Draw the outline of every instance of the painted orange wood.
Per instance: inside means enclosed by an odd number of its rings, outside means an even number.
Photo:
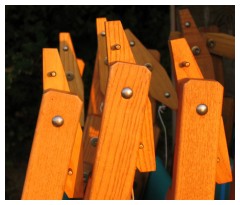
[[[92,176],[92,185],[89,199],[129,199],[131,195],[136,166],[137,155],[139,147],[140,139],[144,118],[144,111],[146,106],[151,75],[145,66],[141,66],[124,63],[115,63],[110,69],[110,73],[106,95],[104,112],[103,114],[96,158]],[[133,91],[133,96],[129,99],[124,99],[121,95],[122,89],[129,86]]]
[[[43,95],[36,128],[29,161],[22,195],[22,199],[62,199],[64,191],[64,187],[68,171],[69,162],[70,160],[75,138],[81,110],[82,106],[82,102],[77,96],[50,90]],[[58,115],[62,116],[64,120],[64,124],[60,127],[53,126],[52,122],[52,118]]]
[[[223,87],[218,82],[214,81],[196,80],[190,79],[189,81],[180,85],[182,88],[178,94],[179,98],[179,107],[177,117],[177,121],[176,140],[174,156],[173,175],[172,185],[173,191],[173,199],[214,199],[216,175],[216,163],[218,147],[218,142],[220,126],[221,112],[223,93]],[[206,115],[198,115],[196,109],[199,104],[206,104],[208,107],[208,111]]]
[[[205,79],[215,79],[215,77],[213,65],[211,57],[208,50],[206,46],[205,40],[203,38],[197,27],[191,14],[188,9],[181,9],[183,10],[179,10],[180,19],[182,32],[184,39],[185,37],[191,49],[194,46],[198,46],[200,49],[200,53],[199,55],[195,55],[195,58],[198,64]],[[186,22],[190,22],[190,27],[186,27],[185,24]]]
[[[47,49],[43,49],[43,82],[44,92],[48,89],[54,89],[64,91],[69,91],[69,87],[59,54],[57,49],[49,49],[45,48]],[[72,155],[71,159],[69,163],[69,169],[71,169],[73,173],[72,175],[68,175],[66,181],[65,192],[69,198],[81,198],[83,195],[83,188],[82,184],[83,176],[82,178],[83,172],[83,168],[82,164],[83,164],[82,154],[83,150],[82,143],[82,130],[80,124],[78,124],[76,136],[73,148]],[[57,73],[56,74],[55,78],[49,74],[53,72]],[[54,72],[52,69],[50,68],[54,68]]]
[[[54,89],[62,91],[70,91],[69,88],[68,83],[66,79],[65,73],[63,68],[61,60],[57,49],[53,48],[44,48],[43,51],[43,90],[45,91],[49,89]]]
[[[177,86],[182,83],[188,79],[203,79],[203,77],[199,68],[191,52],[188,48],[186,40],[183,37],[182,39],[172,40],[170,42],[170,48],[174,65],[175,77],[175,78],[177,82]],[[223,151],[226,151],[227,147],[218,147],[219,152],[221,152],[225,159],[229,158],[228,153],[228,152],[223,153]],[[222,173],[221,179],[225,177],[225,171],[230,169],[229,168],[224,170],[223,170],[221,166],[217,166],[218,172],[218,173]],[[185,61],[190,63],[189,67],[183,67],[179,66]],[[219,137],[226,134],[224,133],[226,132],[222,132],[225,129],[222,127],[219,131],[223,133],[219,133]],[[226,180],[228,180],[231,173],[228,173],[228,175],[226,175]],[[225,146],[224,143],[220,143],[219,146]],[[182,90],[178,89],[178,93],[182,92],[180,91]],[[228,165],[230,168],[230,163]],[[222,124],[219,125],[222,126]]]
[[[60,55],[64,70],[65,70],[66,76],[71,75],[73,75],[73,79],[72,80],[68,80],[69,87],[71,92],[78,95],[81,100],[84,101],[84,87],[82,79],[80,73],[74,49],[71,38],[69,33],[67,33],[61,32],[59,35],[59,40],[60,42],[59,47]],[[84,125],[84,105],[82,110],[81,117],[81,122],[82,128]],[[63,50],[65,46],[69,47],[67,51]]]
[[[125,32],[129,41],[134,41],[136,45],[131,47],[133,54],[137,64],[141,65],[145,65],[146,63],[150,63],[152,66],[152,75],[150,87],[150,95],[155,99],[163,103],[173,109],[177,109],[177,97],[176,92],[167,73],[163,67],[161,65],[148,51],[136,37],[129,29],[126,29]],[[170,93],[170,97],[165,97],[166,92]]]
[[[145,117],[144,121],[145,127],[143,124],[139,147],[138,153],[137,166],[137,167],[140,172],[145,172],[156,171],[155,149],[154,144],[153,125],[152,118],[152,114],[151,103],[149,99],[147,101],[148,106],[146,106],[145,110],[144,119]]]
[[[229,157],[228,152],[227,144],[225,134],[223,120],[221,117],[220,124],[221,124],[220,129],[218,143],[217,163],[216,176],[216,182],[219,184],[227,183],[232,181],[232,174],[231,170]]]
[[[109,21],[105,23],[106,29],[107,48],[108,62],[110,66],[116,62],[119,62],[136,63],[133,55],[127,38],[122,26],[121,21]]]
[[[211,39],[215,42],[215,46],[213,48],[209,49],[210,53],[211,53],[224,57],[231,59],[235,59],[235,37],[227,34],[221,33],[205,33],[203,34],[206,39]]]
[[[104,97],[100,89],[100,84],[99,69],[99,65],[98,58],[99,54],[97,53],[95,61],[95,63],[93,75],[91,89],[90,94],[90,98],[88,108],[88,115],[97,115],[101,116],[102,114],[104,103]]]
[[[97,18],[96,21],[97,34],[98,46],[98,61],[99,69],[100,85],[100,89],[103,95],[104,94],[105,96],[108,79],[109,68],[107,64],[106,65],[107,57],[107,50],[106,35],[105,22],[107,22],[107,19],[105,18]],[[102,34],[102,32],[105,32],[105,35]]]
[[[83,76],[84,68],[85,68],[85,64],[83,60],[78,58],[77,59],[77,63],[81,77]]]

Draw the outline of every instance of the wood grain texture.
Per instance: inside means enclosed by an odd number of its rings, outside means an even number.
[[[59,34],[59,45],[60,57],[66,74],[67,76],[68,72],[72,73],[74,76],[73,80],[68,80],[69,87],[71,92],[79,96],[79,97],[84,103],[84,87],[82,79],[80,73],[74,49],[71,38],[69,33],[66,33],[62,32],[60,33]],[[84,106],[81,113],[81,119],[80,117],[82,128],[84,125]],[[68,50],[66,51],[63,50],[64,46],[68,46]]]
[[[122,26],[121,21],[109,21],[105,23],[106,29],[107,48],[108,62],[110,66],[116,62],[119,62],[136,63],[133,55],[127,38]],[[118,50],[113,47],[116,45],[120,45],[120,49]]]
[[[131,64],[121,63],[116,63],[111,67],[106,96],[105,105],[102,121],[95,164],[94,166],[92,178],[92,185],[89,199],[130,199],[136,167],[137,153],[139,146],[141,130],[143,124],[145,107],[147,102],[148,92],[150,82],[151,74],[146,68],[145,66],[139,66]],[[133,91],[133,96],[129,99],[125,99],[121,97],[121,92],[124,87],[130,87]]]
[[[173,109],[177,109],[177,97],[176,92],[168,75],[164,68],[161,65],[151,54],[136,37],[129,29],[126,29],[125,32],[127,37],[129,41],[133,41],[135,42],[135,46],[131,47],[133,54],[137,64],[142,65],[146,65],[144,64],[149,63],[151,64],[153,69],[152,71],[152,75],[150,87],[150,95],[155,99]],[[166,98],[164,94],[167,92],[170,93],[170,97]]]
[[[185,37],[191,49],[194,45],[199,47],[201,51],[199,55],[195,55],[195,58],[198,64],[205,79],[215,79],[215,77],[213,65],[211,57],[207,48],[206,45],[205,41],[202,36],[197,27],[191,14],[188,9],[181,9],[183,10],[179,10],[179,14],[180,18],[182,32],[184,39]],[[185,22],[190,22],[190,27],[185,27]]]
[[[221,117],[220,123],[220,127],[218,143],[217,163],[216,176],[216,181],[218,184],[222,184],[233,181],[232,180],[232,173],[231,169],[229,156],[228,154],[228,150],[225,133],[223,121],[223,120]]]
[[[82,131],[80,123],[77,128],[76,137],[74,143],[71,159],[69,163],[69,169],[71,169],[73,173],[71,176],[68,175],[66,180],[65,191],[69,198],[79,198],[83,197],[83,170],[83,158]],[[49,49],[45,48],[47,49],[43,49],[43,83],[44,91],[50,89],[54,89],[64,91],[70,91],[69,87],[59,54],[57,49]],[[56,72],[56,76],[50,78],[49,73],[53,72],[51,68],[54,68],[54,72]]]
[[[139,148],[138,152],[137,167],[140,172],[145,172],[156,171],[155,149],[154,144],[153,125],[152,116],[151,103],[149,99],[147,101],[148,105],[149,104],[145,109],[144,120],[144,124],[146,124],[147,125],[143,125],[140,140]]]
[[[235,59],[235,37],[224,33],[204,33],[203,35],[205,39],[211,39],[215,42],[215,46],[213,48],[209,49],[210,53],[211,53],[224,57],[231,59]]]
[[[148,50],[155,59],[159,62],[160,62],[161,55],[159,51],[155,49],[148,49]]]
[[[84,69],[85,68],[85,64],[83,60],[78,58],[77,59],[77,63],[79,70],[79,72],[82,78],[83,75]]]
[[[174,156],[173,175],[172,187],[173,191],[173,199],[214,199],[216,175],[216,163],[218,147],[218,135],[220,128],[221,110],[223,94],[223,88],[217,81],[194,80],[192,79],[187,82],[182,84],[182,91],[178,92],[179,100],[179,107],[177,117],[177,121],[176,140]],[[205,104],[208,106],[208,110],[207,114],[202,116],[197,114],[196,107],[200,104]]]
[[[99,68],[99,63],[98,58],[99,54],[97,53],[95,61],[94,70],[93,75],[91,88],[90,92],[90,96],[88,108],[88,115],[97,115],[101,116],[102,114],[102,110],[104,101],[104,97],[100,89],[100,85]]]
[[[104,94],[105,96],[108,79],[109,73],[109,69],[108,64],[107,66],[105,62],[107,57],[107,49],[106,36],[100,34],[103,32],[107,33],[106,32],[105,26],[105,22],[107,22],[107,19],[105,18],[97,18],[96,21],[97,34],[98,48],[98,61],[99,69],[100,85],[100,89],[103,95]]]
[[[82,104],[81,100],[77,96],[50,90],[43,95],[33,142],[25,181],[22,195],[22,199],[62,199],[64,191],[65,180],[67,176],[69,163],[75,138],[81,110]],[[63,116],[64,124],[59,128],[52,125],[52,118],[57,115]],[[73,111],[76,115],[72,115]]]
[[[92,183],[92,179],[90,176],[87,183],[85,194],[84,196],[84,200],[89,200],[89,197]]]

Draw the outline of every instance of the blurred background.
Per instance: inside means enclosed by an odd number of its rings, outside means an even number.
[[[161,54],[161,63],[171,77],[171,68],[168,41],[170,30],[170,6],[135,6],[5,6],[5,73],[5,107],[6,111],[5,120],[5,174],[5,199],[20,199],[24,181],[35,128],[42,95],[42,48],[58,48],[59,44],[59,32],[70,32],[77,57],[83,59],[85,63],[85,68],[83,77],[85,94],[85,108],[87,109],[95,57],[97,49],[96,22],[96,17],[105,17],[109,20],[120,20],[124,28],[129,28],[147,48],[157,49]],[[182,8],[186,7],[190,8],[198,26],[214,23],[218,25],[220,30],[234,35],[235,15],[235,11],[234,6],[178,6],[178,8]],[[169,140],[171,138],[171,110],[167,110],[163,117],[166,122]],[[229,91],[230,95],[235,96],[234,80],[234,68],[229,75],[230,82]],[[164,150],[161,149],[164,143],[162,138],[160,138],[158,155],[163,158]],[[206,8],[210,9],[211,18],[205,19],[202,14]],[[171,169],[173,150],[169,149],[169,172],[171,175]]]

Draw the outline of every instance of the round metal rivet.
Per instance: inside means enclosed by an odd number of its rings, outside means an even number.
[[[149,70],[150,71],[154,70],[153,69],[152,64],[151,63],[147,63],[143,66],[146,66]]]
[[[207,44],[208,47],[210,48],[214,48],[215,46],[215,41],[212,39],[208,39]]]
[[[168,98],[171,96],[169,92],[165,92],[164,95],[167,99]]]
[[[47,75],[49,77],[54,77],[58,74],[54,71],[50,71],[52,72],[48,72]]]
[[[126,99],[128,99],[132,97],[133,93],[132,89],[128,87],[126,88],[124,88],[121,93],[122,97]]]
[[[101,34],[101,36],[106,36],[106,35],[105,31],[102,31]]]
[[[144,147],[145,146],[141,143],[140,142],[139,149],[143,149]]]
[[[72,81],[74,79],[74,75],[73,72],[69,71],[66,72],[66,77],[68,81]]]
[[[90,139],[90,142],[93,147],[96,147],[98,142],[98,138],[96,137],[94,137]]]
[[[208,112],[208,108],[207,105],[203,104],[199,104],[196,109],[196,110],[199,115],[204,115]]]
[[[60,116],[58,115],[52,118],[52,124],[57,127],[59,127],[63,125],[64,121],[64,119]]]
[[[71,168],[69,168],[68,171],[68,175],[72,175],[73,173],[73,172]]]
[[[217,158],[217,163],[221,162],[220,161],[220,158],[218,156]]]
[[[185,27],[190,27],[191,25],[192,24],[188,21],[186,22],[185,23]]]
[[[131,47],[135,46],[135,42],[134,41],[130,41],[130,45]]]
[[[186,61],[184,61],[180,63],[180,67],[189,67],[190,65],[190,63]]]
[[[117,44],[116,44],[111,48],[114,50],[120,50],[121,49],[121,45]]]
[[[69,47],[68,49],[68,46],[63,46],[63,51],[68,51]]]
[[[197,46],[193,46],[192,49],[193,54],[195,55],[199,55],[201,52],[200,48]]]

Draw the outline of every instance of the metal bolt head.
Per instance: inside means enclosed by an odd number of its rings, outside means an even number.
[[[185,23],[185,27],[190,27],[191,25],[192,24],[188,21],[186,22]]]
[[[52,123],[55,127],[59,127],[63,125],[64,124],[64,120],[61,116],[57,115],[56,116],[52,118]]]
[[[208,108],[207,105],[203,104],[199,104],[196,109],[196,112],[200,115],[204,115],[208,112]]]
[[[68,46],[63,46],[63,51],[68,51],[69,47],[68,49]]]
[[[154,70],[153,69],[152,64],[151,63],[147,63],[143,66],[146,66],[149,70],[150,71]]]
[[[210,48],[214,48],[215,46],[215,41],[212,39],[208,39],[207,44],[208,47]]]
[[[180,67],[189,67],[190,65],[190,63],[186,61],[184,61],[180,63]]]
[[[102,31],[101,34],[101,36],[106,36],[106,35],[105,31]]]
[[[144,147],[145,146],[141,143],[140,142],[139,149],[143,149]]]
[[[199,55],[201,52],[200,48],[197,46],[193,46],[191,49],[194,55]]]
[[[73,173],[72,169],[70,167],[68,170],[68,175],[70,175],[70,177]]]
[[[98,137],[94,137],[90,139],[90,142],[93,147],[96,147],[98,142]]]
[[[112,49],[115,50],[120,50],[121,49],[121,45],[119,44],[115,44],[113,47],[112,45]]]
[[[123,89],[121,93],[122,97],[126,99],[130,99],[132,97],[133,93],[132,89],[128,87],[127,87]]]
[[[73,72],[69,71],[66,72],[66,77],[68,81],[72,81],[74,79],[74,75]]]
[[[164,95],[167,99],[168,98],[171,96],[169,92],[165,92]]]
[[[58,74],[54,71],[50,71],[52,72],[48,72],[47,75],[49,77],[54,77]]]
[[[134,41],[130,41],[130,45],[131,47],[135,46],[135,42]]]

